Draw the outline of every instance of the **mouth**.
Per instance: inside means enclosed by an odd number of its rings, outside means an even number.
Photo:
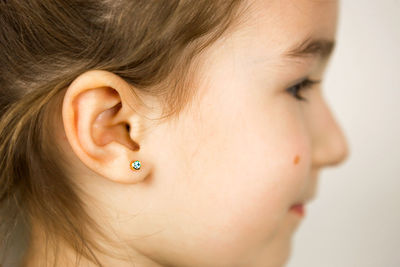
[[[294,204],[294,205],[290,207],[289,211],[294,213],[295,214],[300,217],[304,217],[305,215],[305,210],[304,203],[298,203]]]
[[[310,195],[309,197],[300,199],[289,208],[289,212],[294,214],[301,218],[304,217],[306,212],[305,207],[306,204],[314,200],[315,199],[315,195]]]

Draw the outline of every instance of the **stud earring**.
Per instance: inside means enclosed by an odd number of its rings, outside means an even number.
[[[131,169],[134,170],[139,170],[141,166],[141,164],[139,160],[135,160],[137,161],[131,161],[130,166]]]

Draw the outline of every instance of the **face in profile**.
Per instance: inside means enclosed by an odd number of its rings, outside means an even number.
[[[116,227],[129,246],[148,262],[161,262],[168,266],[257,267],[282,267],[290,256],[291,240],[303,217],[299,208],[292,208],[297,204],[305,204],[316,196],[318,177],[321,169],[342,162],[348,154],[346,140],[341,129],[324,99],[322,82],[335,39],[338,2],[329,0],[291,0],[269,1],[251,1],[243,24],[229,36],[219,40],[204,54],[205,62],[194,102],[183,111],[178,120],[166,122],[150,130],[140,145],[150,156],[154,169],[151,183],[122,190],[114,200],[121,212],[136,215],[123,217]],[[313,84],[309,81],[322,81]]]
[[[177,266],[283,266],[290,254],[291,239],[303,217],[292,206],[299,203],[305,204],[316,196],[318,176],[322,168],[340,163],[347,155],[347,145],[344,135],[324,99],[322,82],[314,84],[300,90],[307,79],[322,81],[335,40],[338,2],[329,0],[314,1],[308,0],[283,0],[279,1],[252,1],[245,23],[229,37],[218,41],[208,52],[204,71],[195,104],[183,112],[178,122],[162,125],[152,131],[152,136],[146,145],[155,151],[160,151],[155,161],[154,184],[142,202],[149,203],[126,231],[146,228],[146,234],[157,233],[133,242],[134,247],[161,262],[168,262]]]

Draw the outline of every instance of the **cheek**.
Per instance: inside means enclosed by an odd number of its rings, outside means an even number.
[[[214,125],[206,125],[213,130],[206,134],[207,138],[200,140],[208,140],[196,152],[195,160],[204,166],[194,171],[196,175],[191,178],[191,200],[196,203],[196,216],[202,226],[212,231],[213,235],[208,234],[212,240],[207,240],[208,246],[213,249],[225,250],[227,254],[234,252],[240,254],[257,247],[267,246],[287,218],[289,208],[301,195],[304,188],[310,156],[306,135],[302,134],[294,121],[286,124],[272,120],[262,122],[235,117],[234,121],[225,118],[224,123],[219,122]]]

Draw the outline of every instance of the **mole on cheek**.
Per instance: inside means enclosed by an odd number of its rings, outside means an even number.
[[[298,164],[300,160],[300,156],[298,155],[296,155],[293,162],[294,162],[294,165],[297,165]]]

